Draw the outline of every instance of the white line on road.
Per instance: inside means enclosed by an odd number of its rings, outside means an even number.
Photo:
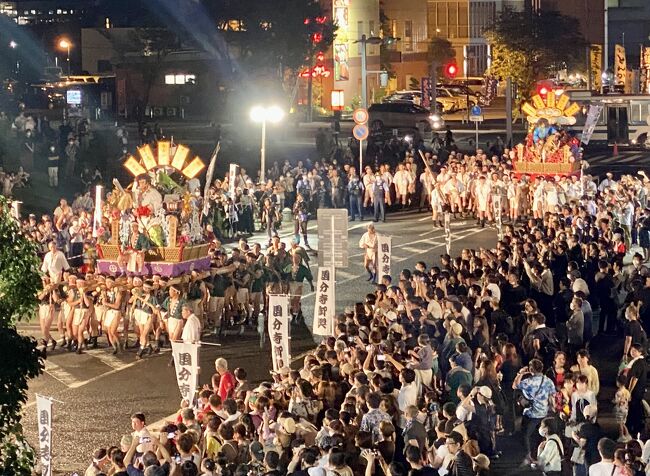
[[[70,389],[78,380],[74,376],[59,366],[50,361],[46,359],[44,362],[44,372]]]
[[[104,364],[113,369],[117,370],[121,370],[127,367],[129,364],[116,357],[110,353],[108,353],[107,349],[93,349],[86,351],[87,354],[99,360]]]

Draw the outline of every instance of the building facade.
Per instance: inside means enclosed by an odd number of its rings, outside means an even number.
[[[347,106],[358,105],[360,101],[362,77],[361,70],[361,59],[363,48],[359,41],[365,34],[367,38],[379,36],[381,28],[379,10],[379,0],[323,0],[323,8],[334,20],[338,27],[335,40],[331,48],[325,54],[325,66],[331,70],[331,74],[322,80],[323,93],[322,98],[322,106],[327,109],[331,108],[331,90],[341,90],[344,94],[344,101]],[[370,104],[379,89],[379,83],[380,57],[380,46],[367,44],[366,52],[368,99]]]
[[[507,7],[517,10],[524,9],[525,0],[384,0],[382,4],[384,13],[388,19],[391,35],[400,38],[395,47],[396,53],[391,55],[391,66],[397,76],[397,89],[407,89],[422,77],[429,75],[429,65],[427,59],[427,51],[430,40],[436,37],[448,39],[451,43],[455,52],[455,60],[459,67],[459,76],[483,76],[490,63],[490,48],[483,34],[494,22],[500,12]]]

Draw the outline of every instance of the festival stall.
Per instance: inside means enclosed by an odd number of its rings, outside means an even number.
[[[137,149],[137,158],[130,155],[123,165],[135,179],[124,189],[117,180],[113,181],[114,188],[107,196],[102,208],[102,221],[97,230],[99,259],[97,265],[100,273],[106,275],[150,276],[154,274],[169,277],[179,276],[195,270],[200,271],[209,269],[208,244],[204,242],[200,220],[201,208],[201,195],[197,176],[206,166],[198,156],[190,160],[190,149],[183,145],[163,140],[157,142],[154,149],[148,143]]]
[[[525,143],[518,144],[511,153],[514,171],[518,175],[566,176],[580,172],[580,143],[578,139],[568,134],[563,126],[573,125],[576,121],[575,116],[581,108],[575,103],[569,104],[570,99],[566,94],[556,95],[552,89],[544,98],[538,94],[532,97],[531,102],[525,102],[521,109],[527,116],[529,128]]]

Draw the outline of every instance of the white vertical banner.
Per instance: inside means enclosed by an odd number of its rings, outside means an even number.
[[[497,238],[499,241],[503,239],[502,213],[502,208],[501,195],[493,195],[493,205],[494,209],[495,223],[497,231]]]
[[[199,344],[195,344],[179,342],[172,342],[172,351],[179,390],[183,399],[189,402],[190,407],[194,408],[195,394],[197,389],[200,369],[199,365],[198,354]]]
[[[391,275],[391,266],[392,244],[392,239],[390,236],[378,234],[377,237],[377,256],[376,277],[376,281],[380,283],[382,275]]]
[[[95,189],[95,197],[93,221],[92,237],[97,238],[99,234],[98,230],[100,229],[102,222],[102,192],[103,188],[101,185],[97,185]]]
[[[37,404],[39,444],[41,467],[41,476],[52,476],[51,458],[52,436],[52,400],[46,396],[36,395]]]
[[[231,163],[229,167],[229,193],[230,197],[234,200],[236,187],[236,183],[238,172],[238,166],[237,164],[233,164]]]
[[[291,361],[289,337],[289,327],[290,315],[289,308],[290,302],[289,295],[283,294],[269,295],[268,333],[270,338],[273,370],[277,372],[282,368],[290,366]]]
[[[450,255],[451,248],[451,244],[452,240],[451,235],[451,230],[450,225],[451,215],[449,212],[445,212],[444,215],[444,225],[445,241],[446,253]]]
[[[605,106],[601,103],[597,104],[591,104],[589,108],[583,129],[581,137],[581,141],[583,144],[588,145],[591,137],[592,136],[598,121],[598,119],[604,107]]]
[[[335,311],[335,267],[319,267],[318,271],[315,298],[313,326],[313,335],[329,336],[333,335]]]

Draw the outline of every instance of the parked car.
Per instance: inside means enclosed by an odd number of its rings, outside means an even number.
[[[421,106],[422,100],[422,95],[421,91],[417,90],[403,90],[401,91],[397,91],[385,97],[381,102],[404,102],[416,104]],[[440,113],[447,110],[443,102],[437,101],[436,104],[437,104],[436,111]]]
[[[478,93],[482,93],[485,87],[484,85],[485,83],[483,77],[459,77],[450,81],[453,85],[465,86],[469,88],[474,94]]]
[[[446,101],[448,103],[448,107],[447,111],[452,112],[460,110],[464,110],[477,104],[479,104],[479,97],[465,86],[454,84],[439,84],[436,88],[436,100],[442,102]]]
[[[368,109],[369,115],[369,123],[371,130],[377,131],[386,128],[411,128],[415,129],[420,128],[424,131],[438,130],[444,127],[444,121],[441,115],[411,102],[403,101],[395,101],[372,104]]]

